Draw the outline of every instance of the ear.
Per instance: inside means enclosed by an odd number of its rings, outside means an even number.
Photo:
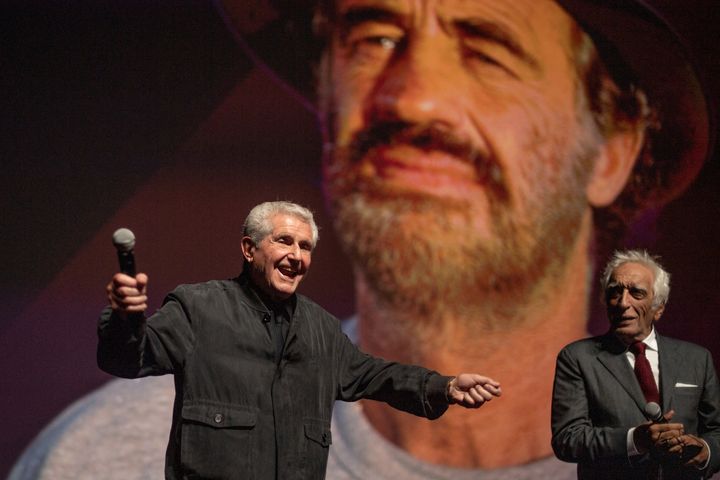
[[[653,321],[655,322],[659,321],[660,318],[664,312],[665,308],[665,305],[661,305],[656,311],[653,316]]]
[[[250,263],[252,263],[254,255],[255,245],[252,239],[248,236],[244,236],[241,241],[241,246],[242,252],[244,259]]]
[[[589,204],[594,207],[604,207],[610,205],[620,194],[624,188],[632,171],[645,138],[644,130],[639,129],[618,132],[613,134],[600,146],[591,178],[586,188],[586,193]]]

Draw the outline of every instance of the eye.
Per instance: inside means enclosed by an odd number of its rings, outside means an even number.
[[[633,298],[638,299],[642,299],[646,297],[647,293],[645,290],[641,289],[636,289],[632,288],[634,289],[630,289],[630,293]]]
[[[300,242],[300,248],[303,250],[310,252],[312,251],[312,247],[310,243],[306,242]]]
[[[293,241],[291,237],[287,236],[281,236],[276,239],[277,244],[278,243],[281,243],[287,245],[289,245],[293,243]]]
[[[394,25],[389,25],[370,22],[357,25],[351,29],[343,39],[343,44],[347,49],[347,54],[352,58],[363,61],[376,60],[381,60],[390,56],[400,45],[403,39],[403,33],[401,29]]]
[[[464,58],[468,65],[484,73],[492,72],[517,78],[517,62],[513,63],[512,58],[509,54],[501,49],[486,45],[479,45],[465,44],[462,51]]]
[[[615,287],[611,287],[606,290],[606,298],[609,299],[613,299],[611,300],[617,299],[621,296],[623,289],[622,287],[617,286]]]
[[[504,68],[500,61],[498,60],[488,52],[481,49],[475,48],[471,46],[466,45],[464,51],[466,57],[476,61],[481,62],[488,65]]]

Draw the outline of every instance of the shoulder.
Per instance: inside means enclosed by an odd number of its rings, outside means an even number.
[[[304,316],[313,321],[335,327],[340,328],[340,322],[335,316],[328,312],[322,307],[304,295],[296,294],[297,302],[297,307],[299,314]]]
[[[658,334],[657,338],[660,349],[669,348],[680,352],[684,355],[691,356],[695,358],[705,357],[712,358],[710,351],[706,348],[697,344],[679,339]]]
[[[580,339],[573,342],[567,345],[560,351],[559,356],[577,356],[594,355],[600,352],[608,341],[607,335],[597,336]]]
[[[201,283],[185,284],[179,285],[166,296],[164,304],[171,300],[179,301],[183,303],[190,302],[203,301],[210,299],[235,298],[244,294],[240,285],[235,280],[210,280]]]
[[[235,292],[240,290],[239,284],[232,280],[211,280],[203,282],[190,284],[182,284],[177,286],[170,294],[187,295],[208,295],[226,292]]]

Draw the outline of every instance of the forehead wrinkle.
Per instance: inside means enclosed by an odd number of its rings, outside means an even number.
[[[538,16],[527,13],[527,8],[510,1],[504,2],[500,1],[458,0],[447,2],[440,0],[437,8],[438,16],[444,29],[452,29],[466,35],[494,43],[518,58],[535,71],[542,72],[542,66],[533,51],[538,43],[537,25],[532,20]]]
[[[645,291],[647,290],[644,285],[640,285],[632,281],[628,282],[615,281],[608,283],[607,289],[611,289],[619,287],[630,290],[631,289]]]
[[[418,28],[424,24],[429,17],[429,13],[434,9],[434,0],[347,0],[338,2],[340,5],[337,9],[338,17],[342,25],[349,26],[356,25],[366,21],[382,21],[392,23],[405,29]]]

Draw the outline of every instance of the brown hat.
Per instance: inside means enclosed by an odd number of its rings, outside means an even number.
[[[657,10],[644,0],[556,0],[592,38],[598,51],[611,73],[620,65],[646,93],[651,104],[659,113],[660,130],[650,139],[651,154],[639,160],[625,190],[607,212],[619,217],[628,224],[643,211],[660,207],[683,192],[693,180],[712,151],[715,133],[714,112],[698,71],[683,40]],[[312,15],[318,0],[216,0],[219,10],[242,47],[257,63],[293,90],[306,105],[313,106],[315,101],[313,70],[322,48],[321,41],[312,32]]]

